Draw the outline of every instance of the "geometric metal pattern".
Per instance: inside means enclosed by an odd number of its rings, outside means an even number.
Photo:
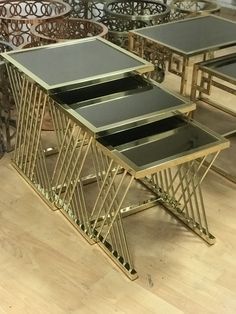
[[[194,65],[193,74],[192,86],[191,93],[191,99],[195,102],[199,100],[209,105],[214,107],[220,111],[232,116],[236,118],[236,111],[230,107],[212,100],[211,95],[215,94],[213,88],[214,87],[232,95],[236,96],[236,76],[235,72],[236,64],[236,53],[220,57],[210,60],[201,62]],[[236,176],[229,172],[225,170],[223,166],[218,167],[214,164],[213,169],[231,181],[236,182]],[[228,138],[235,135],[236,131],[234,126],[233,129],[229,130],[222,135]],[[231,103],[235,102],[234,101],[235,97],[232,97]]]
[[[49,206],[54,210],[59,209],[65,216],[90,243],[97,243],[125,273],[131,279],[138,278],[132,258],[132,253],[129,248],[123,223],[124,216],[148,208],[149,203],[145,202],[141,205],[125,207],[128,195],[138,180],[153,195],[151,204],[161,203],[173,215],[180,220],[193,231],[210,244],[214,244],[214,239],[209,230],[202,195],[201,184],[212,164],[220,151],[228,146],[227,141],[200,128],[197,124],[182,116],[170,117],[168,130],[166,122],[162,120],[154,122],[157,129],[150,128],[147,117],[143,126],[148,133],[142,132],[136,121],[128,142],[117,143],[117,133],[113,134],[106,132],[104,137],[99,137],[85,121],[69,111],[50,97],[40,86],[31,80],[11,63],[7,63],[7,69],[18,111],[18,122],[15,151],[13,158],[13,165]],[[47,146],[47,139],[43,138],[42,125],[46,109],[52,120],[56,146],[51,156]],[[135,157],[147,158],[140,167],[125,155],[129,149],[148,147],[155,144],[155,149],[144,154],[135,153]],[[167,151],[167,158],[161,147],[169,136],[178,144],[171,151]],[[186,138],[185,127],[189,129],[191,124],[192,135]],[[209,167],[205,167],[204,162],[207,157],[211,159]],[[118,133],[120,140],[127,140],[128,136]],[[140,138],[133,139],[134,133],[138,128]],[[149,64],[142,64],[142,71],[149,68]],[[52,45],[59,47],[66,45],[71,49],[71,44],[66,43],[62,45]],[[115,144],[108,143],[111,135]],[[149,152],[155,160],[149,161]],[[87,81],[91,83],[91,77],[87,77]],[[100,42],[105,43],[101,38],[96,40]],[[175,128],[171,123],[176,120]],[[205,134],[204,141],[200,135]],[[132,145],[127,148],[131,139]],[[181,139],[180,147],[177,139]],[[10,53],[7,58],[12,59]],[[121,132],[129,132],[129,129]]]
[[[54,167],[51,182],[53,187],[54,205],[67,215],[70,220],[74,222],[79,230],[83,232],[85,236],[89,234],[88,213],[85,197],[84,189],[83,170],[93,139],[89,134],[68,117],[61,113],[52,103],[51,108],[51,112],[55,129],[57,135],[59,152]]]
[[[157,24],[162,23],[167,20],[168,14],[169,16],[170,11],[169,7],[164,4],[160,2],[150,0],[141,2],[132,0],[121,1],[117,0],[112,0],[114,1],[107,2],[104,7],[104,11],[107,17],[110,17],[123,20],[138,21],[143,21],[144,25],[142,26],[149,25],[153,25]],[[132,28],[135,29],[135,23]]]
[[[180,89],[180,93],[184,95],[186,94],[188,75],[188,68],[190,59],[194,56],[201,55],[204,60],[212,58],[214,51],[227,47],[235,45],[235,36],[233,35],[236,29],[236,24],[231,21],[210,15],[208,16],[200,16],[193,18],[189,18],[182,21],[176,21],[165,24],[129,31],[129,50],[139,56],[141,56],[148,61],[150,61],[157,65],[156,69],[153,73],[153,78],[159,78],[158,71],[162,71],[165,69],[181,78]],[[209,32],[205,32],[208,39],[203,41],[201,39],[194,41],[190,40],[197,24],[201,25],[202,28],[203,23],[209,26]],[[218,34],[214,37],[210,35],[212,22],[219,29]],[[171,36],[175,28],[181,29],[186,35],[182,34],[182,36]],[[182,43],[184,38],[187,44]],[[228,35],[227,34],[227,29],[229,30]],[[166,36],[162,35],[166,33]]]
[[[108,31],[106,27],[102,24],[90,20],[82,19],[75,19],[69,18],[71,19],[58,19],[54,21],[50,21],[42,22],[36,25],[32,26],[31,33],[35,36],[34,40],[40,40],[43,44],[43,42],[48,43],[52,43],[64,40],[77,39],[88,37],[97,36],[105,37]]]
[[[71,18],[81,18],[97,20],[103,18],[104,14],[103,8],[106,1],[107,0],[65,0],[64,2],[68,3],[69,4],[71,8],[70,15]]]
[[[203,94],[210,96],[211,92],[213,86],[231,94],[236,95],[236,90],[235,86],[236,84],[235,71],[233,75],[233,69],[235,68],[236,60],[236,55],[234,52],[233,54],[198,63],[194,65],[191,97],[195,102],[198,98],[221,110],[236,117],[236,114],[234,110],[227,109],[226,107],[220,105],[215,102],[213,102],[209,99],[204,97]],[[224,72],[224,67],[230,70],[230,73]],[[230,87],[227,83],[231,84]],[[232,70],[229,69],[232,68]]]
[[[113,43],[123,48],[127,49],[128,45],[128,33],[127,29],[130,29],[130,22],[128,21],[117,20],[116,18],[110,18],[112,17],[106,18],[108,17],[104,17],[98,21],[105,25],[108,29],[108,35],[107,39]]]
[[[99,144],[95,143],[96,147],[94,148],[97,168],[97,172],[99,177],[99,191],[89,220],[91,225],[91,235],[105,251],[116,263],[131,279],[135,279],[137,275],[135,271],[125,235],[126,234],[122,223],[122,207],[125,199],[131,188],[132,183],[136,176],[131,174],[125,168],[122,173],[118,175],[117,174],[122,167],[112,157],[107,155],[106,152]],[[211,162],[208,167],[204,167],[204,162],[207,157],[207,154],[199,159],[186,162],[177,166],[161,170],[143,178],[136,178],[152,192],[158,202],[164,206],[169,212],[186,225],[193,231],[210,244],[215,243],[215,238],[209,231],[201,188],[201,184],[211,166],[218,154],[218,152],[210,154]]]
[[[17,47],[29,42],[31,42],[31,38],[30,27],[37,22],[44,20],[58,18],[66,15],[69,13],[70,9],[69,5],[59,0],[46,0],[42,1],[34,0],[9,0],[0,2],[0,20],[1,24],[5,25],[4,33],[4,37],[6,41],[10,42]]]
[[[107,2],[104,7],[104,17],[100,20],[109,28],[109,35],[108,33],[109,40],[118,45],[127,49],[128,47],[128,31],[134,29],[148,26],[163,23],[169,21],[170,10],[168,6],[160,2],[154,1],[142,1],[142,2],[130,0],[124,1],[120,1],[116,0]]]

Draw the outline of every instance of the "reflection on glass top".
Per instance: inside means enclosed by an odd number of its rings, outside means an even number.
[[[143,63],[128,55],[99,40],[91,40],[87,41],[84,41],[58,47],[58,46],[47,48],[45,47],[28,51],[14,52],[11,57],[33,74],[49,85],[55,85],[88,78],[94,76],[102,76],[111,72],[120,71],[128,72],[130,68],[142,66]]]
[[[135,134],[135,138],[130,131],[121,132],[119,135],[116,135],[116,141],[114,136],[107,137],[106,144],[113,145],[113,147],[138,166],[141,167],[160,161],[167,158],[173,158],[173,156],[181,154],[187,155],[191,150],[196,149],[201,150],[203,146],[216,142],[217,140],[214,136],[209,134],[200,128],[177,117],[175,117],[162,120],[162,128],[160,127],[159,122],[153,123],[152,128],[148,125],[133,129],[133,134]],[[165,129],[163,123],[165,123]],[[120,142],[118,141],[120,136]],[[145,130],[146,127],[148,131]]]
[[[218,18],[213,16],[207,16],[191,19],[182,20],[177,22],[159,25],[152,27],[148,27],[140,30],[136,30],[137,33],[151,38],[152,39],[172,47],[183,52],[187,54],[195,51],[198,52],[214,46],[223,45],[227,43],[232,42],[236,43],[236,23]]]
[[[139,75],[131,75],[120,79],[112,80],[94,85],[84,87],[58,93],[52,95],[51,97],[59,103],[62,104],[72,105],[78,103],[88,100],[94,99],[98,98],[100,102],[103,96],[113,95],[119,93],[135,92],[139,91],[143,89],[152,89],[152,84]],[[75,105],[71,108],[76,108],[79,107]]]
[[[215,61],[207,63],[206,61],[204,65],[204,66],[212,69],[224,75],[226,75],[232,78],[236,79],[236,53],[233,58],[231,55],[231,57],[219,58],[222,60],[218,60],[216,59]]]
[[[106,126],[107,125],[115,123],[121,123],[126,120],[140,117],[144,115],[151,115],[159,111],[163,111],[163,110],[167,112],[175,110],[177,106],[182,105],[184,102],[180,99],[167,92],[156,86],[153,86],[153,88],[147,90],[110,100],[110,101],[101,102],[96,104],[81,107],[74,105],[72,107],[77,113],[97,128]]]

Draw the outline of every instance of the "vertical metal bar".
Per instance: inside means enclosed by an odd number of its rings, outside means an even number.
[[[173,199],[175,195],[174,192],[174,186],[173,185],[174,183],[171,170],[172,169],[168,168],[169,182],[169,187],[171,190],[172,195]]]
[[[169,193],[169,189],[168,180],[167,173],[166,169],[163,170],[164,174],[164,178],[166,189],[166,193],[170,194]]]
[[[183,57],[182,71],[181,75],[181,79],[180,94],[185,95],[186,95],[187,84],[188,76],[188,70],[189,58],[187,57]]]
[[[12,75],[11,70],[8,64],[6,64],[7,74],[8,72],[9,81],[11,86],[12,94],[13,92],[13,97],[17,107],[19,107],[18,101],[19,99],[18,100],[19,96],[18,93],[16,91],[16,80],[13,79]]]
[[[204,204],[203,199],[201,188],[201,186],[198,186],[199,195],[201,207],[203,216],[204,225],[207,236],[210,237],[209,229],[208,226],[207,219],[206,215],[205,208]]]

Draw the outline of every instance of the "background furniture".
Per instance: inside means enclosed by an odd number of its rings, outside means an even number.
[[[31,26],[34,24],[44,20],[53,20],[59,18],[68,14],[70,10],[70,6],[64,2],[59,0],[42,0],[44,1],[32,0],[27,1],[21,0],[7,0],[5,1],[0,1],[0,22],[4,27],[4,39],[9,42],[14,46],[18,47],[24,44],[31,42],[32,37],[30,31]]]
[[[203,59],[211,58],[216,50],[236,45],[236,23],[213,15],[207,16],[200,16],[145,28],[131,31],[129,33],[129,50],[150,61],[156,66],[156,71],[157,79],[162,80],[166,69],[181,78],[180,89],[180,93],[184,95],[187,93],[188,69],[190,58],[201,55]]]
[[[59,42],[61,41],[77,39],[96,36],[106,37],[108,30],[103,24],[90,20],[75,18],[66,19],[51,21],[42,22],[36,25],[32,26],[31,32],[34,37],[34,41],[38,42],[39,40],[43,44],[47,44]],[[38,43],[35,44],[38,45]]]
[[[220,165],[216,162],[214,169],[222,174],[232,181],[236,182],[235,163],[234,147],[235,145],[234,141],[236,130],[236,110],[235,106],[236,96],[236,53],[234,53],[229,55],[198,63],[194,65],[191,97],[194,102],[199,101],[216,108],[212,114],[213,123],[211,123],[211,112],[209,111],[207,115],[210,127],[227,138],[231,138],[231,144],[232,146],[229,151],[221,156]],[[217,102],[211,98],[216,93],[216,89],[223,91],[226,100],[222,103]],[[230,98],[230,103],[226,101],[227,92],[235,97]],[[207,119],[204,116],[203,118],[199,109],[199,115],[197,115],[198,119]],[[219,115],[219,122],[214,117],[215,110]],[[228,120],[231,115],[232,118]]]
[[[16,125],[15,121],[11,119],[11,112],[16,108],[13,101],[11,89],[4,61],[3,61],[1,57],[0,62],[0,157],[2,157],[5,151],[11,151],[13,143],[11,143],[12,133],[13,132],[12,127],[15,129]],[[13,46],[6,42],[0,40],[0,53],[13,50]]]

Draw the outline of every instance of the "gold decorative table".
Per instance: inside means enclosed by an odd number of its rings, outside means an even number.
[[[164,77],[165,68],[168,63],[168,71],[175,74],[181,78],[180,91],[181,94],[186,94],[187,83],[188,79],[188,67],[190,58],[200,55],[205,59],[212,57],[213,53],[217,50],[236,45],[236,23],[213,15],[201,16],[149,27],[134,30],[129,32],[129,50],[138,55],[155,64],[157,80],[162,81]]]
[[[234,128],[229,127],[226,132],[224,131],[222,135],[226,137],[231,137],[235,135],[236,131],[235,125],[236,121],[236,110],[235,106],[236,96],[236,53],[232,54],[210,60],[198,63],[194,65],[192,86],[191,97],[193,101],[201,101],[211,106],[215,107],[217,112],[223,112],[227,115],[234,117]],[[232,100],[230,97],[230,104],[220,103],[213,101],[211,96],[213,96],[214,92],[213,87],[221,90],[232,95]],[[234,169],[230,169],[233,171],[227,171],[223,168],[214,166],[214,169],[222,174],[232,181],[236,182],[236,178],[234,174],[233,176]],[[234,160],[232,160],[232,165],[234,165]],[[227,161],[229,164],[229,160],[227,157]],[[223,123],[224,119],[220,121]]]
[[[214,236],[209,232],[201,189],[201,183],[219,152],[228,146],[228,141],[190,119],[187,114],[196,108],[193,103],[162,88],[156,83],[141,75],[154,69],[151,64],[100,38],[91,38],[18,51],[4,54],[8,70],[19,112],[16,146],[12,164],[53,210],[59,209],[90,243],[97,243],[127,275],[131,280],[137,277],[123,223],[124,217],[159,203],[208,243],[214,243]],[[46,105],[49,107],[54,127],[53,135],[56,143],[53,149],[47,146],[48,136],[43,134],[42,123]],[[136,189],[138,184],[144,186],[145,190],[151,192],[152,198],[137,203],[132,202],[126,207],[124,202],[131,189]],[[211,164],[205,168],[204,163],[207,157]],[[102,54],[104,58],[96,58]],[[36,62],[40,58],[40,64]]]

